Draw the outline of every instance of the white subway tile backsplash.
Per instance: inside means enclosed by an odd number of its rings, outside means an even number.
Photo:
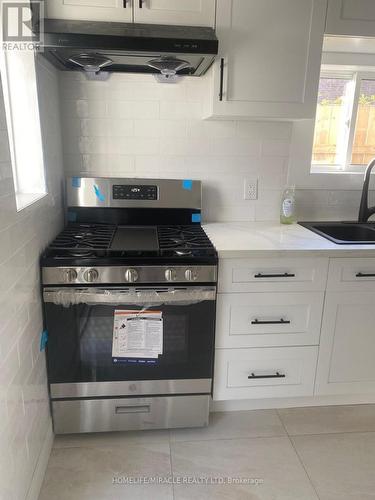
[[[203,180],[204,209],[203,213],[205,220],[253,220],[257,218],[278,218],[280,193],[286,182],[286,172],[292,126],[288,123],[275,122],[213,121],[201,119],[209,82],[204,78],[183,78],[175,85],[157,83],[152,75],[112,75],[107,82],[95,82],[91,85],[75,74],[63,73],[60,78],[60,95],[63,112],[63,125],[65,170],[69,175],[127,176],[167,178],[194,178]],[[243,182],[249,175],[259,178],[260,200],[251,201],[243,199]]]
[[[135,170],[135,166],[134,157],[130,155],[112,154],[108,155],[83,155],[82,159],[83,165],[83,173],[88,173],[93,176],[99,176],[110,175],[113,173],[121,177],[134,174]],[[71,157],[69,167],[67,171],[70,175],[77,175],[78,169],[73,166]]]
[[[210,221],[215,222],[247,221],[251,221],[255,220],[255,202],[251,202],[246,205],[221,205],[211,206],[208,211],[208,217]]]
[[[234,137],[236,138],[211,138],[211,153],[216,155],[227,156],[254,156],[258,157],[260,154],[260,144],[258,140],[249,139]]]
[[[172,101],[160,101],[160,119],[179,119],[183,120],[190,119],[199,119],[202,114],[202,102]]]
[[[144,120],[136,119],[134,122],[134,135],[141,138],[146,139],[149,137],[182,138],[187,136],[187,127],[185,121],[175,120],[160,120],[152,119]]]
[[[0,432],[0,498],[5,500],[25,500],[46,432],[49,415],[44,353],[39,352],[39,341],[42,328],[41,304],[39,284],[39,255],[50,239],[60,230],[62,221],[62,154],[59,112],[57,71],[39,61],[37,66],[39,75],[41,118],[47,181],[49,193],[45,198],[19,212],[16,208],[11,165],[9,161],[9,147],[4,118],[0,119],[0,179],[0,302],[0,408],[1,427]],[[91,114],[91,96],[89,92],[90,101],[81,101],[82,89],[66,104],[65,115],[69,120],[71,133],[67,144],[74,149],[74,138],[78,144],[82,136],[79,119],[81,115]],[[0,117],[3,113],[3,97],[0,91]],[[68,95],[76,91],[72,80]],[[38,378],[31,378],[34,370],[39,372]],[[76,157],[81,158],[79,150]]]
[[[108,117],[112,119],[129,119],[133,118],[144,119],[151,119],[158,118],[160,109],[158,101],[121,101],[111,100],[107,102],[107,107]]]
[[[140,154],[147,155],[153,155],[159,153],[160,146],[159,139],[150,138],[146,141],[143,139],[136,137],[108,137],[108,152],[111,152],[111,154],[128,155]]]
[[[267,139],[262,142],[262,155],[267,157],[268,156],[278,156],[287,157],[289,154],[290,142],[286,140],[276,139]]]
[[[66,100],[62,108],[62,112],[63,118],[67,117],[76,118],[95,118],[106,117],[107,111],[106,105],[104,101],[100,101],[92,100],[94,101],[82,100]]]

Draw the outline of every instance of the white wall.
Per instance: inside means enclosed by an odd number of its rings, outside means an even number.
[[[203,215],[205,220],[214,221],[247,220],[270,220],[278,218],[281,191],[285,184],[292,124],[267,122],[203,121],[201,117],[208,82],[203,78],[186,78],[176,85],[157,83],[151,75],[127,75],[115,74],[106,82],[90,82],[81,74],[70,72],[60,73],[60,86],[64,147],[64,159],[66,174],[73,175],[191,178],[201,179],[204,184],[203,202],[204,206]],[[259,176],[259,200],[249,201],[243,199],[243,184],[246,176]]]
[[[0,88],[0,315],[0,500],[23,500],[28,493],[41,450],[51,428],[48,400],[45,364],[45,355],[39,351],[40,334],[43,329],[39,283],[39,255],[43,248],[60,229],[62,224],[61,195],[61,180],[62,166],[58,96],[58,88],[56,72],[38,64],[41,96],[41,116],[45,149],[47,182],[49,195],[17,214],[13,186],[3,99]]]

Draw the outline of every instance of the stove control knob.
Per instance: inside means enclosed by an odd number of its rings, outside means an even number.
[[[165,279],[168,281],[175,281],[177,277],[177,274],[175,269],[166,269],[165,274]]]
[[[89,269],[84,272],[84,280],[90,283],[97,281],[99,274],[97,270],[95,269]]]
[[[138,279],[138,272],[134,269],[127,269],[125,272],[125,281],[131,283],[136,282]]]
[[[77,278],[77,273],[75,269],[63,269],[61,272],[62,281],[66,283],[70,283],[75,281]]]
[[[185,279],[188,281],[196,281],[198,278],[198,273],[195,271],[191,269],[187,269],[185,272]]]

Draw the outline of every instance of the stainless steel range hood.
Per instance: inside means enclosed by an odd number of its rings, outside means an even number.
[[[213,61],[218,51],[218,41],[212,28],[124,23],[77,21],[70,21],[55,19],[46,19],[44,25],[44,56],[59,69],[68,71],[77,70],[84,71],[90,74],[97,74],[101,72],[122,72],[162,74],[166,77],[177,75],[199,76],[205,73]]]

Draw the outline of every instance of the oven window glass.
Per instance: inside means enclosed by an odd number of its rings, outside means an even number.
[[[119,309],[140,311],[145,309],[132,305],[102,305],[79,304],[66,307],[52,303],[45,303],[45,315],[48,332],[47,359],[49,383],[102,382],[124,380],[186,379],[212,378],[213,365],[215,301],[211,300],[204,301],[183,305],[165,305],[146,308],[150,311],[162,311],[163,323],[163,352],[153,364],[135,363],[114,363],[112,357],[112,347],[114,311]]]

